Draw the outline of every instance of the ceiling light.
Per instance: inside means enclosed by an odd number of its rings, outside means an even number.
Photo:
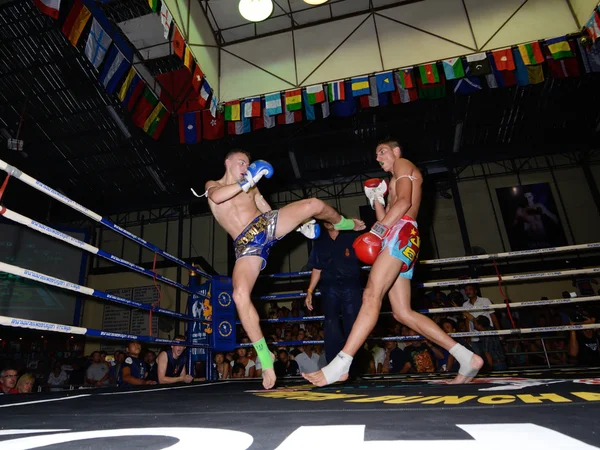
[[[262,21],[266,19],[272,14],[273,10],[273,4],[272,0],[240,0],[239,5],[239,11],[242,16],[247,20],[253,22],[258,22]]]
[[[327,2],[329,0],[304,0],[304,2],[310,5],[320,5]]]

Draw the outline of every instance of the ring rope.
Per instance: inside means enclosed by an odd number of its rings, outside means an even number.
[[[127,230],[122,228],[111,221],[90,210],[32,177],[26,174],[15,167],[8,164],[4,161],[0,159],[0,169],[13,176],[28,185],[41,192],[42,192],[69,207],[85,215],[91,219],[120,234],[150,250],[184,267],[189,270],[211,280],[212,276],[204,272],[135,235]]]
[[[600,296],[585,297],[557,299],[534,301],[530,301],[510,303],[510,308],[534,307],[539,306],[564,304],[581,303],[596,301],[600,300]],[[506,308],[506,304],[497,304],[477,306],[471,308],[463,307],[449,307],[425,309],[416,310],[418,313],[427,314],[450,313],[468,311],[492,311]],[[261,322],[268,323],[306,322],[317,321],[321,321],[326,318],[323,314],[318,316],[294,317],[289,318],[267,319],[261,319]],[[389,315],[393,312],[382,312],[381,315]],[[242,321],[237,321],[238,326]]]
[[[500,259],[523,256],[534,255],[557,253],[581,250],[600,249],[600,243],[589,243],[587,244],[580,244],[567,246],[509,252],[499,253],[495,254],[477,255],[427,260],[421,260],[417,263],[424,265],[430,265],[449,264],[453,263],[479,261],[493,259]],[[311,275],[312,271],[300,271],[294,272],[261,275],[261,278],[299,278]],[[361,270],[369,270],[371,266],[362,266]]]
[[[495,330],[480,332],[460,332],[447,334],[451,337],[461,337],[515,335],[541,333],[550,333],[560,331],[578,331],[592,329],[600,329],[600,324],[586,324],[582,325],[569,325],[549,327],[543,327],[525,328],[505,330]],[[303,341],[282,341],[274,342],[269,345],[276,346],[292,346],[315,345],[324,344],[325,340],[305,340]],[[381,337],[369,338],[370,341],[409,341],[426,339],[425,337],[418,335],[412,336],[403,336]],[[238,343],[237,348],[252,347],[253,343]]]
[[[59,324],[48,322],[33,320],[4,316],[0,316],[0,326],[5,326],[31,329],[69,334],[74,334],[118,340],[138,341],[148,343],[183,346],[190,347],[209,347],[205,344],[193,344],[182,341],[157,338],[150,336],[146,336],[118,333],[94,329]]]
[[[0,205],[0,215],[14,222],[27,226],[27,227],[86,251],[91,254],[99,256],[105,259],[120,265],[131,269],[139,273],[156,279],[172,286],[183,290],[189,293],[193,293],[189,287],[163,276],[155,272],[136,265],[128,261],[113,255],[96,247],[79,240],[73,237],[36,221],[6,208]]]
[[[45,284],[76,292],[117,303],[144,310],[152,310],[156,312],[178,318],[197,322],[201,322],[202,320],[187,315],[161,308],[154,308],[150,305],[137,302],[83,286],[30,270],[0,262],[0,271],[8,273],[35,281]]]

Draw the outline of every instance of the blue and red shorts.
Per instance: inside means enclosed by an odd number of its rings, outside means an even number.
[[[412,279],[414,268],[418,258],[419,250],[421,241],[417,223],[415,220],[408,216],[404,216],[391,228],[390,232],[385,239],[381,250],[388,249],[389,254],[403,262],[399,276],[409,279]]]

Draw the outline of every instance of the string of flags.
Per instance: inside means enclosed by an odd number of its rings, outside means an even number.
[[[133,50],[128,42],[120,36],[120,32],[106,17],[94,0],[75,0],[67,13],[61,28],[64,36],[76,48],[88,29],[84,50],[85,55],[98,73],[98,79],[109,94],[116,95],[126,110],[130,112],[134,124],[145,131],[152,139],[159,139],[171,116],[194,111],[201,111],[207,108],[213,118],[217,117],[218,100],[200,67],[195,62],[192,54],[166,6],[163,2],[160,9],[160,18],[166,40],[170,40],[174,54],[181,58],[184,67],[180,70],[156,76],[149,86],[148,75],[141,74],[140,63],[133,64]],[[56,20],[60,20],[61,0],[32,0],[40,11]],[[148,0],[148,4],[154,13],[158,11],[159,0]]]
[[[110,94],[116,94],[126,109],[132,113],[133,122],[154,139],[159,138],[172,114],[178,122],[179,136],[181,144],[196,144],[204,140],[216,140],[228,135],[240,135],[261,129],[307,121],[324,119],[330,116],[345,117],[352,116],[362,109],[445,97],[450,91],[456,95],[469,95],[482,90],[542,83],[547,77],[560,78],[581,76],[582,68],[585,73],[600,72],[600,7],[596,8],[584,27],[583,34],[589,38],[586,42],[567,36],[526,43],[506,48],[363,76],[227,102],[221,105],[201,70],[164,3],[159,10],[166,40],[172,35],[173,52],[183,61],[183,66],[174,85],[181,87],[188,79],[189,89],[183,93],[164,88],[169,84],[160,78],[165,74],[155,77],[169,96],[149,88],[120,46],[113,44],[113,37],[107,33],[95,11],[91,14],[90,0],[76,0],[63,25],[63,33],[73,45],[77,44],[89,20],[93,17],[85,49],[86,56],[99,72],[99,80]],[[41,11],[56,19],[61,0],[33,0]],[[158,11],[158,0],[148,0],[153,11]]]

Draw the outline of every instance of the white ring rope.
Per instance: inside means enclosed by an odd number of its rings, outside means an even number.
[[[600,243],[590,243],[586,244],[582,244],[558,247],[506,252],[494,254],[477,255],[426,260],[419,261],[419,264],[431,265],[478,261],[494,259],[501,259],[532,255],[539,255],[591,249],[600,249]]]

